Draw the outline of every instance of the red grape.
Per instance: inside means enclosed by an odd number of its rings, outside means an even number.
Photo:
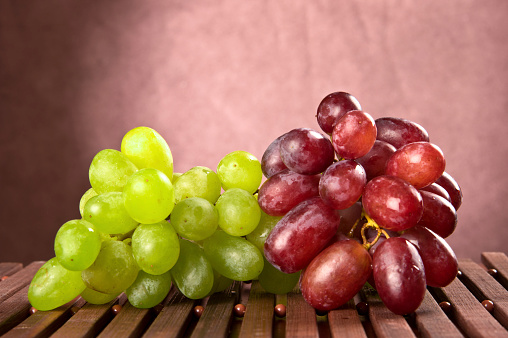
[[[267,148],[263,154],[261,161],[261,168],[263,173],[265,177],[269,178],[275,174],[287,168],[283,162],[280,155],[280,140],[283,135],[273,141]]]
[[[444,198],[436,194],[425,191],[420,191],[423,201],[423,214],[418,224],[424,226],[433,231],[441,237],[446,238],[454,232],[457,224],[457,214],[452,204]]]
[[[371,149],[375,142],[377,133],[374,120],[371,115],[363,111],[355,110],[346,113],[335,124],[332,134],[332,143],[337,155],[345,159],[355,159],[366,155]]]
[[[393,145],[397,149],[405,145],[410,143],[424,141],[429,142],[429,136],[426,130],[418,124],[409,120],[395,117],[382,117],[375,120],[377,131],[377,139],[381,140]]]
[[[328,167],[321,178],[319,184],[319,193],[325,202],[335,209],[347,209],[360,199],[360,197],[367,182],[365,171],[362,166],[353,160],[343,160],[338,162],[337,162]]]
[[[396,150],[394,146],[384,141],[376,140],[371,150],[365,155],[355,160],[363,166],[366,172],[368,182],[375,177],[380,176],[385,174],[387,161]]]
[[[451,202],[451,198],[449,194],[443,187],[436,183],[433,183],[429,185],[419,190],[421,190],[431,192],[436,194],[446,199],[450,202]]]
[[[337,120],[350,110],[361,110],[361,106],[357,99],[350,94],[343,92],[335,92],[328,95],[322,100],[317,109],[317,113],[316,117],[319,125],[324,132],[330,135],[332,134],[333,128]]]
[[[450,196],[451,203],[457,211],[462,203],[462,191],[459,185],[451,175],[446,172],[444,172],[441,177],[436,180],[436,183],[442,187],[447,191]]]

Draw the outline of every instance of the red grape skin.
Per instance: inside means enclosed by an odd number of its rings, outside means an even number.
[[[434,232],[443,238],[446,238],[454,232],[457,224],[457,214],[452,204],[444,198],[436,194],[425,191],[420,191],[423,201],[423,214],[418,224],[426,227]]]
[[[351,207],[341,210],[337,210],[341,218],[340,223],[339,229],[338,231],[344,235],[348,235],[350,231],[356,222],[361,218],[363,209],[362,204],[359,200],[358,202],[354,203]]]
[[[391,237],[382,242],[377,248],[374,253],[372,261],[373,269],[373,275],[376,289],[385,306],[394,313],[400,315],[410,314],[416,310],[422,302],[425,295],[426,287],[426,280],[424,266],[423,262],[415,246],[405,239],[398,237]]]
[[[450,196],[451,203],[457,211],[462,203],[462,197],[463,199],[462,191],[460,187],[454,178],[448,173],[444,172],[441,177],[436,180],[437,185],[438,184],[446,190]]]
[[[446,199],[450,202],[452,202],[449,193],[441,186],[436,183],[433,183],[429,185],[419,190],[421,190],[431,192],[436,194]]]
[[[424,141],[429,142],[429,136],[426,130],[420,125],[412,121],[405,119],[393,117],[384,117],[376,119],[375,123],[378,130],[376,139],[381,140],[393,145],[397,149],[405,145],[410,143]]]
[[[280,144],[280,155],[282,160],[287,167],[293,171],[301,174],[312,175],[324,172],[328,166],[332,164],[335,156],[333,148],[329,139],[320,133],[308,128],[298,128],[292,130],[284,135],[281,139]]]
[[[319,196],[319,182],[322,175],[304,175],[293,172],[287,168],[271,177],[263,183],[258,192],[258,202],[261,209],[269,215],[276,216],[282,216],[288,212],[299,203],[307,199],[315,196]]]
[[[426,284],[433,287],[444,287],[450,284],[455,278],[458,272],[458,264],[456,256],[449,244],[441,237],[425,227],[418,225],[405,231],[400,237],[407,239],[417,248],[425,267]]]
[[[401,231],[412,227],[416,225],[420,219],[423,213],[423,203],[421,195],[415,188],[405,181],[397,177],[385,175],[376,177],[367,183],[362,198],[362,202],[365,212],[380,226],[387,229],[395,231]]]
[[[340,221],[340,216],[335,210],[331,208],[319,197],[314,197],[299,204],[284,216],[276,225],[266,239],[264,247],[265,258],[275,267],[281,271],[287,273],[294,273],[301,270],[307,266],[310,262],[330,241],[337,231]]]
[[[319,192],[324,201],[335,209],[347,209],[360,199],[360,197],[367,182],[366,173],[362,166],[353,160],[343,160],[333,164],[326,169],[319,182]]]
[[[429,142],[415,142],[406,145],[398,149],[390,158],[387,163],[386,174],[399,177],[407,181],[418,189],[420,189],[435,182],[443,173],[445,169],[446,163],[443,153],[439,147]]]
[[[366,155],[371,149],[375,143],[377,132],[374,120],[371,115],[363,111],[357,110],[345,113],[336,123],[332,133],[332,143],[337,155],[345,159],[355,159]]]
[[[376,140],[371,150],[365,155],[355,160],[363,166],[366,172],[368,182],[375,177],[380,176],[385,174],[387,161],[396,150],[394,146],[386,142],[380,140]]]
[[[335,92],[326,96],[320,103],[318,107],[316,116],[318,124],[324,132],[330,135],[332,134],[333,128],[337,120],[350,110],[361,110],[360,104],[356,98],[350,94],[345,92]]]
[[[361,244],[353,240],[347,239],[333,243],[316,256],[305,269],[301,275],[300,284],[300,289],[305,300],[313,307],[318,310],[324,311],[328,311],[339,307],[346,303],[358,293],[372,273],[371,266],[371,257]]]
[[[267,148],[263,154],[261,161],[261,167],[262,171],[266,178],[269,178],[275,174],[287,168],[283,162],[280,156],[280,140],[283,135],[273,141]]]

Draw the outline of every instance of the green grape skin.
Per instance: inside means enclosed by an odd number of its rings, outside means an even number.
[[[257,226],[260,220],[261,214],[261,210],[255,197],[245,190],[238,188],[232,188],[225,191],[219,198],[216,205],[219,215],[219,227],[227,233],[233,236],[245,236],[254,230]]]
[[[117,150],[111,149],[104,149],[95,155],[89,169],[89,180],[92,187],[96,192],[98,194],[114,191],[121,192],[128,178],[139,169],[124,155],[124,154]]]
[[[139,169],[146,168],[152,168],[160,170],[162,172],[171,180],[173,175],[173,159],[171,151],[167,143],[161,135],[152,128],[141,126],[128,131],[124,136],[121,142],[121,152],[125,154]]]
[[[170,270],[174,283],[183,295],[190,299],[200,299],[206,297],[211,291],[213,286],[214,276],[212,266],[204,254],[203,249],[194,243],[184,239],[180,239],[181,254],[175,266]]]
[[[125,292],[131,305],[137,308],[151,308],[162,302],[169,292],[172,284],[170,271],[160,275],[152,275],[142,271],[140,271],[136,279],[133,283]]]
[[[89,199],[97,195],[97,193],[93,188],[89,188],[82,196],[79,203],[79,210],[81,217],[84,217],[84,210],[85,206]]]
[[[260,284],[267,292],[275,294],[286,294],[294,289],[298,282],[299,281],[301,272],[299,271],[295,273],[287,274],[279,270],[272,265],[265,259],[264,262],[264,267],[258,278]]]
[[[87,287],[81,294],[81,297],[87,302],[91,304],[98,304],[96,305],[104,304],[108,303],[117,298],[120,294],[121,293],[108,294],[99,292],[94,290]]]
[[[262,253],[257,249],[255,245],[249,242],[242,237],[232,236],[223,231],[219,230],[203,241],[203,248],[206,256],[214,269],[222,275],[233,280],[240,281],[247,281],[256,279],[261,272],[264,265]]]
[[[100,251],[101,247],[101,236],[95,231],[90,223],[84,220],[70,220],[62,225],[59,229],[55,237],[54,244],[54,249],[56,257],[61,265],[68,270],[79,271],[86,269],[94,262]]]
[[[209,296],[215,293],[221,292],[227,289],[234,281],[231,279],[221,275],[221,274],[214,269],[213,270],[213,285],[211,290],[207,296]]]
[[[245,151],[240,150],[228,154],[221,159],[217,167],[217,173],[222,185],[223,189],[226,190],[233,188],[240,188],[245,190],[252,194],[257,191],[261,183],[263,175],[260,162],[255,156]]]
[[[123,192],[123,199],[125,208],[130,216],[139,223],[150,224],[160,222],[168,217],[175,205],[174,190],[172,183],[164,173],[156,169],[150,168],[141,169],[131,176],[125,185]]]
[[[86,286],[96,291],[108,294],[112,294],[124,291],[133,283],[137,276],[139,269],[133,256],[131,247],[122,241],[109,240],[102,242],[101,250],[94,263],[88,268],[81,272],[81,277]]]
[[[144,271],[153,275],[160,275],[170,270],[176,263],[180,254],[180,244],[177,233],[169,222],[164,220],[160,222],[152,224],[141,224],[137,227],[132,236],[132,249],[133,255],[139,267]]]
[[[93,224],[96,230],[105,234],[122,234],[127,233],[136,228],[139,223],[130,216],[125,208],[123,200],[123,192],[109,192],[93,196],[85,205],[83,218]]]
[[[185,199],[176,204],[170,216],[171,223],[179,235],[189,240],[200,241],[212,235],[217,230],[219,215],[216,207],[207,200],[203,198],[195,197]]]
[[[52,310],[69,302],[81,294],[86,287],[81,278],[81,272],[77,271],[71,271],[66,269],[59,263],[57,258],[53,257],[45,263],[41,267],[34,276],[28,290],[28,299],[31,305],[36,309],[42,311]]]
[[[177,203],[187,198],[196,197],[204,198],[214,205],[221,193],[221,183],[217,174],[212,170],[203,166],[196,166],[183,173],[174,181],[175,197],[175,202]]]
[[[264,244],[268,236],[277,223],[283,216],[272,216],[267,214],[261,210],[261,215],[260,220],[256,228],[250,233],[246,235],[246,239],[250,242],[254,244],[263,254],[264,251]]]
[[[172,177],[171,180],[171,181],[174,186],[175,181],[184,173],[176,172],[174,172]]]

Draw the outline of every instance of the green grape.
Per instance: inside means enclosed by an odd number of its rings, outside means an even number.
[[[152,275],[142,271],[140,271],[135,281],[125,292],[130,303],[137,308],[151,308],[162,302],[167,295],[172,284],[170,271],[160,275]]]
[[[162,172],[171,180],[173,175],[173,159],[171,151],[168,145],[162,136],[152,128],[142,126],[133,129],[126,133],[121,142],[121,152],[125,154],[139,169],[144,168],[152,168],[160,170]]]
[[[187,198],[194,197],[200,197],[205,199],[214,205],[221,193],[221,183],[216,173],[207,167],[198,166],[190,169],[182,174],[174,181],[175,195],[175,201],[177,203]]]
[[[171,181],[173,184],[174,186],[175,181],[183,174],[178,172],[174,172],[172,177],[171,180]]]
[[[261,273],[258,278],[259,282],[264,289],[268,292],[275,294],[285,294],[291,291],[297,284],[299,280],[300,276],[300,271],[295,273],[287,274],[277,269],[272,265],[265,259],[264,262],[264,267]]]
[[[35,308],[42,311],[52,310],[69,302],[81,294],[86,287],[81,278],[81,272],[77,271],[71,271],[66,269],[59,263],[57,258],[55,257],[46,262],[37,272],[34,276],[28,290],[28,299],[31,305]]]
[[[234,282],[233,280],[222,275],[214,269],[213,270],[213,285],[211,290],[207,296],[209,296],[213,294],[214,293],[221,292],[225,290]]]
[[[259,250],[251,243],[241,237],[232,236],[223,231],[218,230],[211,236],[203,241],[203,246],[205,254],[214,269],[222,275],[233,280],[242,281],[254,280],[261,273],[264,264],[263,260],[263,256]]]
[[[95,231],[90,223],[84,220],[71,220],[62,225],[55,236],[54,249],[56,257],[61,265],[68,270],[79,271],[86,269],[94,262],[99,253],[101,246],[101,236]]]
[[[216,204],[216,207],[219,213],[219,227],[227,233],[233,236],[245,236],[254,230],[257,226],[260,220],[261,214],[261,210],[255,197],[245,190],[237,188],[231,188],[233,189],[226,190],[219,198]]]
[[[132,236],[132,251],[138,265],[144,271],[153,275],[160,275],[172,268],[178,259],[180,252],[180,244],[176,233],[172,225],[168,222],[164,220],[160,222],[152,224],[141,224],[137,227]]]
[[[261,210],[261,215],[260,220],[256,228],[250,233],[246,235],[246,239],[250,242],[254,244],[261,252],[264,252],[264,244],[268,236],[277,223],[283,216],[272,216],[267,214]]]
[[[84,217],[84,208],[89,199],[97,195],[97,192],[92,188],[91,188],[87,190],[82,196],[79,203],[79,209],[81,217]]]
[[[122,241],[109,240],[102,242],[101,250],[94,263],[88,268],[81,272],[81,276],[87,287],[99,292],[110,294],[121,292],[128,288],[136,279],[139,269],[133,256],[131,247]]]
[[[223,189],[226,190],[233,188],[240,188],[245,190],[252,194],[259,188],[263,176],[260,163],[258,159],[250,153],[243,151],[235,151],[222,158],[217,167],[217,173],[222,185]]]
[[[95,229],[105,234],[123,234],[133,230],[139,223],[130,216],[125,208],[123,200],[123,193],[119,192],[108,192],[92,197],[85,205],[83,218],[93,224]]]
[[[87,287],[81,294],[81,297],[86,301],[91,304],[104,304],[108,303],[116,298],[120,295],[120,293],[108,294],[99,292],[94,290]]]
[[[141,169],[131,176],[124,187],[123,196],[124,205],[128,213],[132,218],[140,223],[148,224],[160,222],[168,217],[174,207],[175,202],[173,185],[167,176],[162,172],[156,169],[150,168]]]
[[[200,299],[206,297],[211,291],[213,286],[214,276],[212,266],[204,254],[203,249],[196,244],[181,238],[180,243],[181,253],[177,262],[170,272],[174,282],[181,293],[190,299]]]
[[[176,204],[171,214],[171,223],[179,235],[190,240],[200,241],[212,235],[217,230],[219,216],[216,207],[207,200],[199,197],[193,197],[184,200]]]
[[[97,153],[93,159],[89,169],[89,178],[92,188],[99,194],[107,192],[116,191],[121,192],[127,180],[133,173],[137,171],[137,167],[121,152],[113,149],[105,149]]]

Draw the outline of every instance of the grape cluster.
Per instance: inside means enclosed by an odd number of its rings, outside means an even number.
[[[441,148],[430,142],[428,132],[417,123],[402,118],[386,117],[375,119],[362,109],[357,99],[349,93],[335,92],[323,98],[317,109],[317,121],[323,133],[307,128],[296,128],[275,139],[267,148],[261,160],[262,172],[268,178],[259,189],[258,201],[262,211],[269,215],[281,217],[266,239],[264,246],[265,260],[279,271],[289,274],[300,273],[299,286],[305,300],[318,311],[332,310],[346,303],[367,284],[376,290],[384,304],[394,313],[403,315],[414,312],[424,299],[426,286],[443,287],[452,282],[458,271],[457,257],[445,240],[455,229],[457,224],[457,211],[462,201],[462,192],[456,181],[445,170],[445,159]]]

